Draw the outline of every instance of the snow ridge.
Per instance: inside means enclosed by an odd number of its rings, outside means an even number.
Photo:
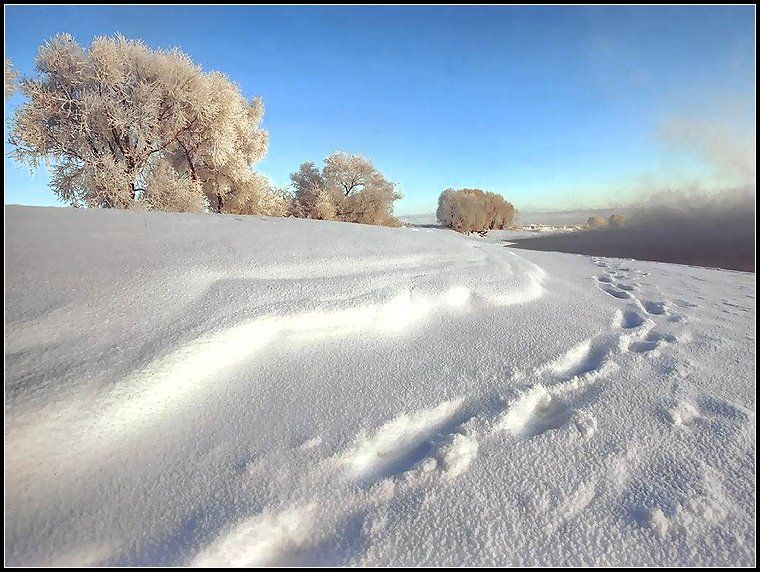
[[[534,252],[517,255],[490,237],[476,238],[430,229],[384,229],[307,220],[6,209],[16,228],[10,232],[6,340],[6,556],[9,564],[259,566],[348,565],[751,565],[754,560],[754,458],[754,275],[662,264]],[[195,238],[213,236],[214,254],[201,252],[211,244]]]
[[[637,285],[623,290],[628,294],[617,298],[628,305],[617,311],[609,332],[580,343],[535,370],[534,376],[542,379],[516,396],[499,412],[464,397],[443,402],[432,408],[401,414],[382,425],[371,436],[359,435],[356,444],[337,459],[336,468],[351,480],[360,479],[369,487],[370,499],[353,499],[353,505],[386,503],[412,489],[441,487],[455,482],[472,467],[483,444],[506,432],[519,439],[537,439],[551,431],[569,431],[576,439],[587,440],[594,438],[599,430],[597,419],[586,409],[592,402],[592,390],[617,368],[617,362],[627,355],[658,357],[661,348],[678,342],[673,335],[658,333],[655,318],[663,315],[655,309],[668,306],[667,302],[638,301]],[[610,463],[607,476],[602,480],[593,478],[580,483],[577,488],[556,501],[550,512],[547,504],[540,511],[545,534],[552,535],[566,523],[581,516],[601,492],[608,490],[620,495],[630,477],[630,464],[636,460],[636,452],[630,451]],[[644,524],[661,536],[667,531],[671,521],[657,507]],[[681,523],[700,506],[714,501],[696,498],[674,518]],[[671,415],[675,426],[694,416],[680,405]],[[617,267],[605,274],[620,287],[629,270],[624,271]],[[723,508],[707,517],[716,523],[725,518],[727,509]],[[594,259],[595,265],[609,267],[603,259]],[[715,484],[710,485],[713,498],[718,494]],[[202,554],[195,562],[208,561]],[[597,283],[608,284],[596,276]]]

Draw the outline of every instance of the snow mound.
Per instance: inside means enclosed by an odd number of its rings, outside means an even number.
[[[437,228],[386,228],[299,219],[18,207],[6,207],[5,448],[6,564],[17,565],[305,566],[750,565],[755,564],[755,274],[656,263],[509,249],[498,236],[468,237]]]

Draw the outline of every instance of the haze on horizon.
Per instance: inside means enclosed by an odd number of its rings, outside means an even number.
[[[120,33],[155,47],[178,47],[207,70],[220,70],[240,85],[246,97],[262,96],[266,107],[263,126],[270,134],[269,153],[255,168],[282,186],[303,161],[317,161],[338,149],[367,156],[405,196],[395,207],[398,215],[434,212],[439,193],[446,188],[476,187],[500,193],[523,211],[612,207],[640,201],[649,195],[669,190],[710,192],[746,186],[754,195],[755,169],[754,6],[609,7],[421,6],[349,7],[160,6],[68,7],[7,6],[5,10],[6,55],[24,76],[33,73],[36,48],[56,33],[69,32],[84,46],[96,36]],[[44,167],[33,174],[10,159],[5,144],[5,204],[61,205],[48,188]],[[18,94],[5,104],[6,138],[8,118],[23,99]]]

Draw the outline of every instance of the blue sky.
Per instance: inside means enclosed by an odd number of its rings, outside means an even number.
[[[496,6],[340,7],[272,7],[250,6],[147,7],[5,6],[5,51],[21,74],[33,74],[35,49],[46,39],[60,32],[69,32],[84,46],[95,36],[120,32],[154,47],[179,47],[207,70],[221,70],[238,83],[246,96],[262,95],[266,106],[264,125],[270,132],[270,152],[257,168],[282,186],[302,161],[318,162],[335,149],[366,155],[406,195],[395,210],[401,214],[433,212],[439,194],[445,188],[477,187],[501,193],[518,207],[556,209],[611,206],[634,198],[641,189],[695,182],[707,186],[731,183],[709,163],[683,149],[664,146],[657,136],[659,126],[675,115],[723,118],[729,108],[732,124],[740,129],[754,124],[754,7],[500,7]],[[41,168],[34,175],[8,158],[5,145],[5,202],[44,205],[59,204],[47,186],[47,173]],[[24,99],[16,94],[5,106],[6,117]]]

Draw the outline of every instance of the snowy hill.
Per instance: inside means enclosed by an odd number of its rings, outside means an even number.
[[[668,264],[509,249],[495,237],[471,238],[435,228],[387,228],[297,219],[22,207],[6,206],[5,335],[5,543],[7,564],[336,565],[751,565],[755,563],[755,274]]]

